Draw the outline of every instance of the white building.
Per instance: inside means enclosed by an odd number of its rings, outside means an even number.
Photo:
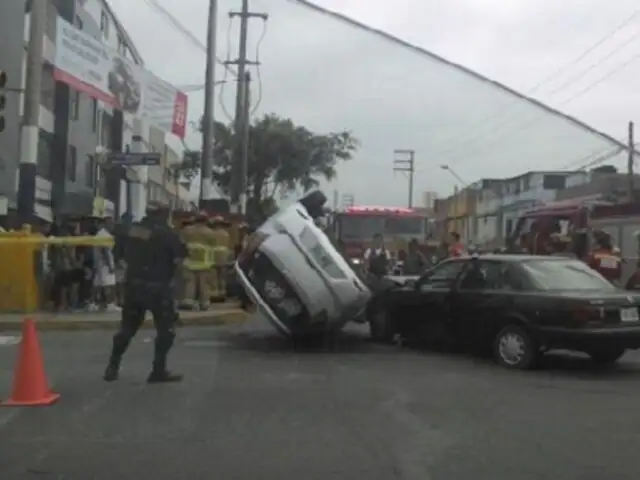
[[[55,213],[62,216],[69,214],[90,215],[98,203],[102,212],[121,213],[130,210],[138,219],[143,215],[149,198],[164,198],[175,203],[178,194],[184,199],[188,195],[172,182],[154,181],[153,195],[148,187],[150,175],[155,179],[174,178],[169,170],[173,162],[180,161],[180,155],[166,155],[166,132],[148,125],[128,113],[117,115],[111,107],[54,79],[53,71],[56,49],[55,45],[57,22],[59,17],[118,52],[121,56],[143,67],[143,59],[106,0],[47,0],[47,20],[44,40],[44,56],[40,118],[40,139],[38,149],[36,192],[36,215],[45,220],[51,220]],[[99,165],[104,156],[95,156],[96,152],[125,149],[129,147],[154,151],[164,154],[160,167],[128,167],[126,177],[133,181],[127,182],[122,178],[110,178]],[[13,54],[21,57],[22,67],[21,83],[24,89],[26,73],[26,54],[29,36],[31,14],[29,9],[17,10],[25,27],[17,31],[23,37],[23,50],[14,52],[4,49],[0,56],[6,64]],[[15,194],[18,180],[16,175],[14,190],[3,185],[5,196],[0,205],[7,209],[15,208]],[[2,18],[0,22],[5,26],[20,24],[20,19]],[[23,114],[24,95],[19,95],[19,117]],[[140,145],[133,144],[134,137],[141,139]],[[9,154],[14,160],[17,169],[17,155]],[[154,131],[154,146],[150,140]]]
[[[437,192],[431,191],[426,191],[422,192],[422,202],[421,207],[424,208],[428,209],[433,210],[435,203],[435,202],[438,197]]]

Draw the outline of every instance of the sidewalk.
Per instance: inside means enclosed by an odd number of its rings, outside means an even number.
[[[98,330],[102,329],[115,330],[120,324],[120,313],[102,312],[69,312],[59,313],[44,312],[33,314],[0,314],[0,332],[21,330],[24,318],[30,318],[36,321],[38,330]],[[202,326],[221,325],[242,322],[249,316],[234,303],[215,304],[209,311],[180,311],[180,318],[183,326]],[[151,316],[149,313],[142,328],[153,328]]]

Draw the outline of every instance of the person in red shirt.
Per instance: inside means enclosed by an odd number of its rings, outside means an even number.
[[[610,235],[602,231],[595,231],[593,235],[595,247],[591,253],[587,256],[587,264],[612,283],[616,284],[621,281],[622,271],[622,260],[619,253],[613,246]]]
[[[457,232],[453,232],[450,234],[451,240],[449,247],[449,252],[448,250],[449,257],[460,257],[465,255],[465,251],[464,246],[460,240],[460,236]]]

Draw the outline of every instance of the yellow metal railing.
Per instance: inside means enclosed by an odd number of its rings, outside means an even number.
[[[39,256],[44,247],[55,246],[78,247],[112,247],[115,239],[108,237],[80,236],[50,237],[32,233],[29,227],[18,231],[0,232],[0,307],[0,312],[36,312],[41,306],[41,293],[38,263],[42,260]],[[184,267],[190,270],[213,270],[221,273],[230,265],[229,248],[223,246],[219,247],[210,247],[203,245],[189,245],[190,257],[184,261]]]
[[[35,312],[41,307],[41,295],[40,280],[38,276],[40,259],[39,255],[44,247],[49,246],[90,247],[112,247],[114,242],[112,238],[106,238],[89,236],[69,237],[46,237],[42,235],[32,233],[31,229],[27,227],[17,231],[0,232],[0,293],[0,312]]]

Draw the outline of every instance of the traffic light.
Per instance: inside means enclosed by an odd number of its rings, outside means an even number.
[[[6,107],[6,96],[7,80],[8,80],[6,72],[0,70],[0,133],[4,132],[5,128],[5,120],[4,111]]]

